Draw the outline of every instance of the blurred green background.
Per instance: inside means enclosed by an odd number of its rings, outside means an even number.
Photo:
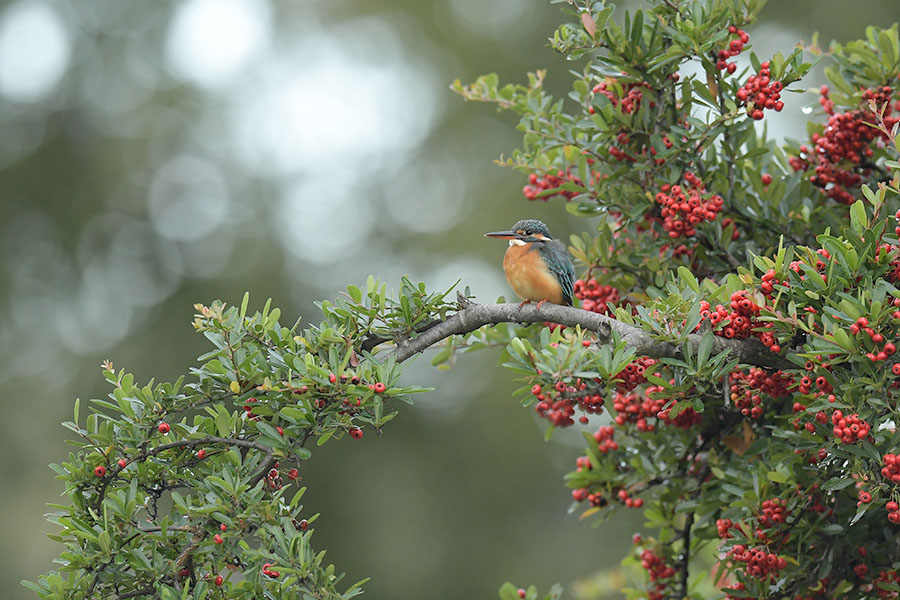
[[[270,296],[291,323],[297,314],[315,322],[314,299],[334,296],[349,283],[362,283],[370,272],[393,284],[405,272],[437,289],[461,278],[483,302],[509,294],[499,264],[503,246],[480,237],[526,216],[542,218],[560,238],[590,225],[568,216],[559,203],[528,204],[519,193],[525,177],[490,162],[518,144],[514,117],[454,97],[448,83],[496,70],[503,80],[523,81],[526,70],[549,67],[549,87],[564,94],[568,67],[544,42],[560,19],[559,7],[532,0],[299,0],[195,0],[160,2],[21,0],[0,7],[0,261],[3,271],[0,310],[0,380],[5,418],[0,419],[0,598],[30,598],[17,582],[48,570],[61,548],[50,541],[43,514],[61,491],[46,463],[63,460],[68,449],[60,421],[71,418],[73,399],[105,395],[98,364],[107,357],[144,380],[176,378],[207,348],[189,326],[194,302],[220,298],[235,304],[247,289],[256,308]],[[565,512],[571,501],[561,479],[581,450],[579,432],[564,432],[545,444],[542,425],[510,396],[513,376],[497,367],[497,356],[467,356],[449,372],[437,372],[424,359],[406,369],[406,379],[439,388],[402,412],[383,438],[327,445],[304,470],[308,509],[322,513],[314,540],[352,581],[371,575],[366,598],[493,598],[501,582],[565,584],[619,562],[640,522],[636,513],[596,529]],[[795,0],[771,3],[749,32],[755,52],[766,57],[820,32],[822,42],[860,38],[867,23],[888,24],[900,19],[897,0],[859,2]],[[779,135],[803,137],[802,121],[817,99],[810,93],[787,97],[785,112],[766,122]]]

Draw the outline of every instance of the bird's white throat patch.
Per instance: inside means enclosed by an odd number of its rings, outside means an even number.
[[[509,242],[509,246],[513,246],[515,245],[522,246],[526,245],[526,242],[522,240],[518,239],[510,239]]]

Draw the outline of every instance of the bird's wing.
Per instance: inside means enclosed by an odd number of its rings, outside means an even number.
[[[552,254],[554,260],[549,261],[549,267],[560,283],[562,289],[563,299],[567,305],[571,306],[573,302],[574,287],[575,275],[574,266],[566,248],[561,242],[554,240],[555,243],[548,244],[547,248]]]

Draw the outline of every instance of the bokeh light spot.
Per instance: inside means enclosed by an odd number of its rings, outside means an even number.
[[[294,256],[310,263],[333,264],[345,259],[358,245],[364,244],[372,227],[373,219],[371,207],[351,184],[339,182],[335,179],[324,177],[295,183],[286,190],[279,207],[274,216],[282,243]]]
[[[268,40],[270,27],[270,9],[268,3],[261,0],[190,0],[180,6],[170,27],[167,41],[166,56],[168,64],[175,75],[204,87],[215,88],[228,83],[256,56]]]
[[[70,39],[65,27],[56,11],[44,3],[32,2],[20,2],[7,8],[0,18],[0,93],[15,101],[25,103],[40,100],[54,89],[66,71],[70,58]]]
[[[228,211],[229,201],[228,189],[220,171],[206,160],[190,155],[182,155],[174,158],[164,165],[156,175],[151,186],[148,203],[148,209],[151,221],[161,235],[171,239],[185,241],[200,239],[213,231],[224,221]]]
[[[269,175],[291,174],[303,171],[312,172],[341,168],[350,171],[379,169],[383,157],[392,157],[417,147],[429,133],[438,107],[433,85],[427,74],[415,66],[385,56],[385,62],[377,64],[364,63],[342,53],[342,40],[310,34],[298,48],[279,53],[285,59],[266,65],[257,78],[245,82],[243,95],[234,101],[234,115],[229,121],[234,124],[236,151],[251,169]],[[373,43],[370,58],[379,56],[379,49]]]

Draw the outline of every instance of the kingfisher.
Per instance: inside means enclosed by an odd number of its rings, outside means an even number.
[[[517,221],[510,230],[486,233],[486,237],[509,239],[509,246],[504,256],[503,265],[507,281],[516,293],[523,301],[520,306],[533,301],[538,301],[538,307],[544,302],[572,306],[574,282],[575,278],[574,266],[564,245],[552,237],[548,227],[542,222],[533,218]]]

